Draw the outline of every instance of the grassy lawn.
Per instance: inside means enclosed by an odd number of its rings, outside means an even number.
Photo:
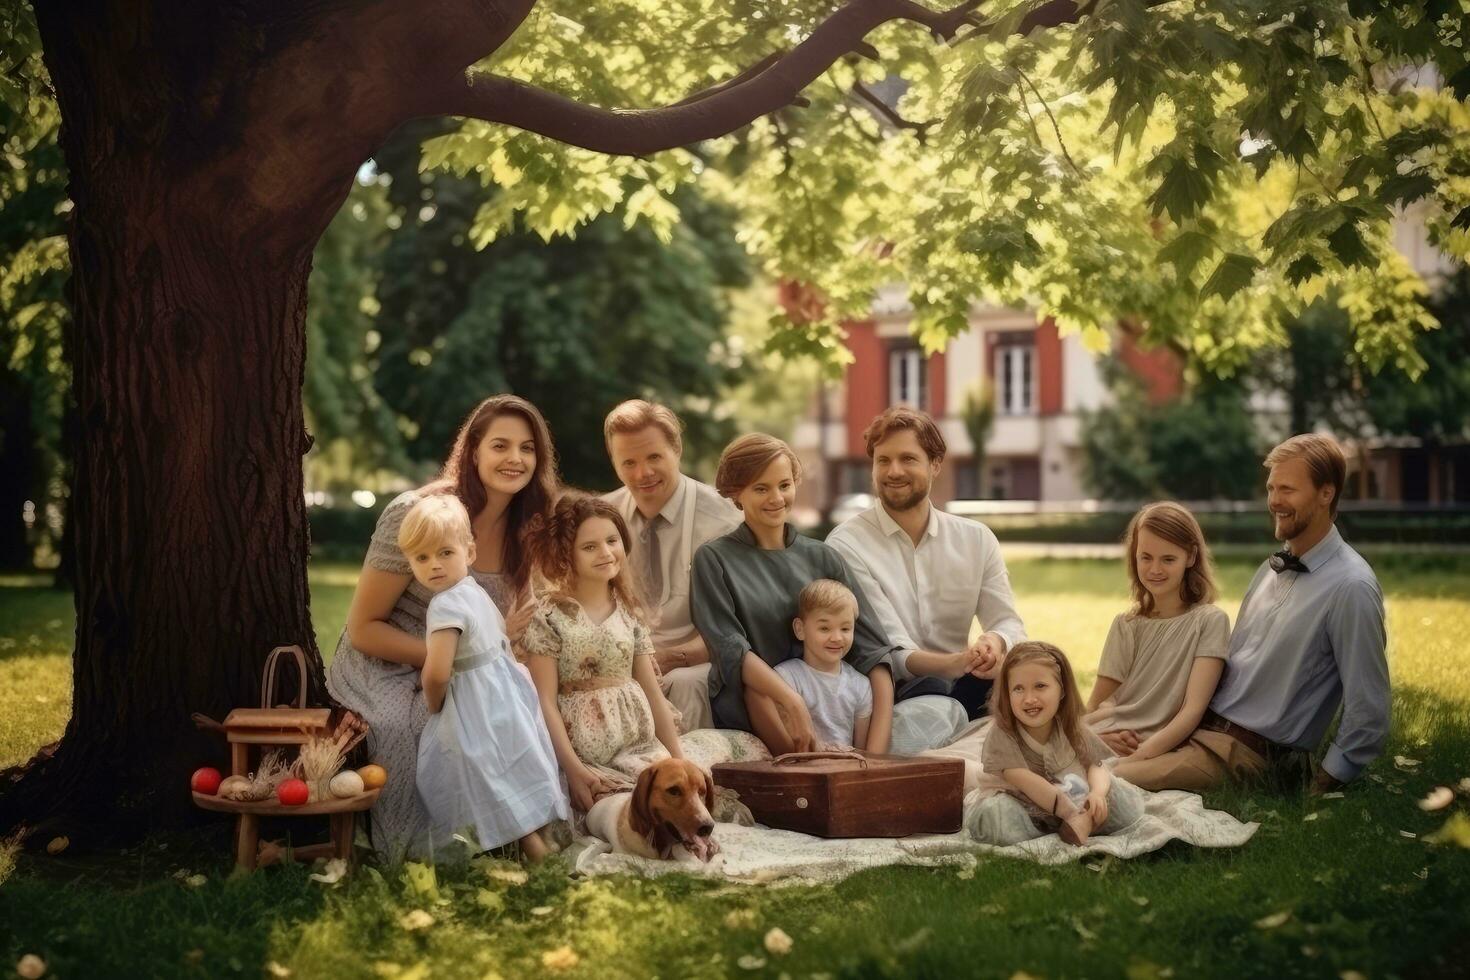
[[[833,886],[756,887],[720,885],[687,878],[571,880],[555,860],[520,884],[492,873],[508,866],[441,871],[435,884],[411,880],[402,869],[371,868],[332,888],[308,880],[309,869],[287,867],[229,880],[227,828],[161,836],[123,853],[20,857],[14,871],[0,853],[0,976],[25,953],[41,954],[56,976],[447,977],[924,976],[1316,977],[1470,975],[1470,850],[1425,841],[1453,813],[1467,815],[1464,794],[1448,812],[1424,813],[1414,804],[1432,788],[1470,777],[1470,558],[1390,560],[1370,553],[1387,593],[1396,725],[1388,751],[1342,799],[1314,801],[1229,790],[1208,802],[1263,825],[1253,841],[1239,850],[1202,851],[1177,844],[1133,862],[1091,861],[1051,870],[1011,860],[983,859],[973,869],[875,869]],[[0,580],[0,766],[12,764],[61,733],[69,708],[71,598],[23,580]],[[1010,569],[1030,635],[1055,641],[1074,659],[1085,687],[1092,679],[1106,628],[1125,600],[1121,569],[1112,562],[1016,561]],[[313,606],[319,642],[329,654],[345,616],[354,570],[328,567],[313,575]],[[1223,566],[1224,607],[1233,615],[1253,565],[1232,560]],[[795,940],[787,955],[768,953],[761,940],[774,927]],[[403,918],[414,910],[427,911],[434,924],[408,929]]]

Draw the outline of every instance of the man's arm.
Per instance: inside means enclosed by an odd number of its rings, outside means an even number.
[[[1386,650],[1385,616],[1381,591],[1375,580],[1359,580],[1343,584],[1326,619],[1327,632],[1343,689],[1343,711],[1337,732],[1323,759],[1317,782],[1323,787],[1330,785],[1323,775],[1341,784],[1353,780],[1382,750],[1389,735],[1391,696]]]
[[[981,588],[977,603],[976,613],[986,634],[993,634],[1003,642],[1002,655],[1026,637],[1024,624],[1017,609],[1007,570],[998,540],[990,528],[980,524],[982,532]]]

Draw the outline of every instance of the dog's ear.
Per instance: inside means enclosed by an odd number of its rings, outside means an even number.
[[[630,804],[630,828],[639,836],[647,838],[656,825],[651,810],[651,800],[655,779],[655,766],[649,766],[640,773],[634,787]]]
[[[715,784],[709,771],[701,770],[704,782],[703,793],[705,804],[708,810],[713,811],[715,803]]]

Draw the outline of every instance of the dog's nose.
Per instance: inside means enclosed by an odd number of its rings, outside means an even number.
[[[710,836],[714,828],[713,822],[702,824],[697,831],[699,837],[706,837]]]

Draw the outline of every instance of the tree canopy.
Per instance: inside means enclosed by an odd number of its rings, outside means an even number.
[[[476,175],[504,190],[476,218],[478,240],[491,241],[519,215],[542,234],[562,233],[619,204],[668,233],[678,213],[669,196],[681,183],[706,182],[740,205],[742,238],[772,275],[813,283],[827,302],[814,319],[781,323],[780,348],[839,356],[838,323],[865,312],[875,285],[907,282],[921,339],[934,348],[966,326],[965,314],[975,300],[1034,306],[1066,328],[1096,333],[1124,314],[1224,371],[1243,363],[1254,348],[1284,341],[1281,319],[1299,312],[1329,288],[1348,318],[1354,356],[1372,371],[1389,361],[1417,371],[1414,336],[1435,323],[1423,307],[1424,285],[1392,247],[1391,219],[1410,206],[1436,246],[1463,259],[1470,251],[1470,82],[1464,10],[1455,0],[1382,5],[1252,0],[963,3],[941,12],[903,0],[740,5],[617,0],[595,6],[543,1],[484,69],[456,110],[524,128],[473,120],[426,148],[424,164]],[[680,114],[705,105],[716,116],[739,94],[775,103],[754,124],[723,139]],[[667,105],[647,113],[588,109]],[[670,141],[692,146],[654,153]]]

